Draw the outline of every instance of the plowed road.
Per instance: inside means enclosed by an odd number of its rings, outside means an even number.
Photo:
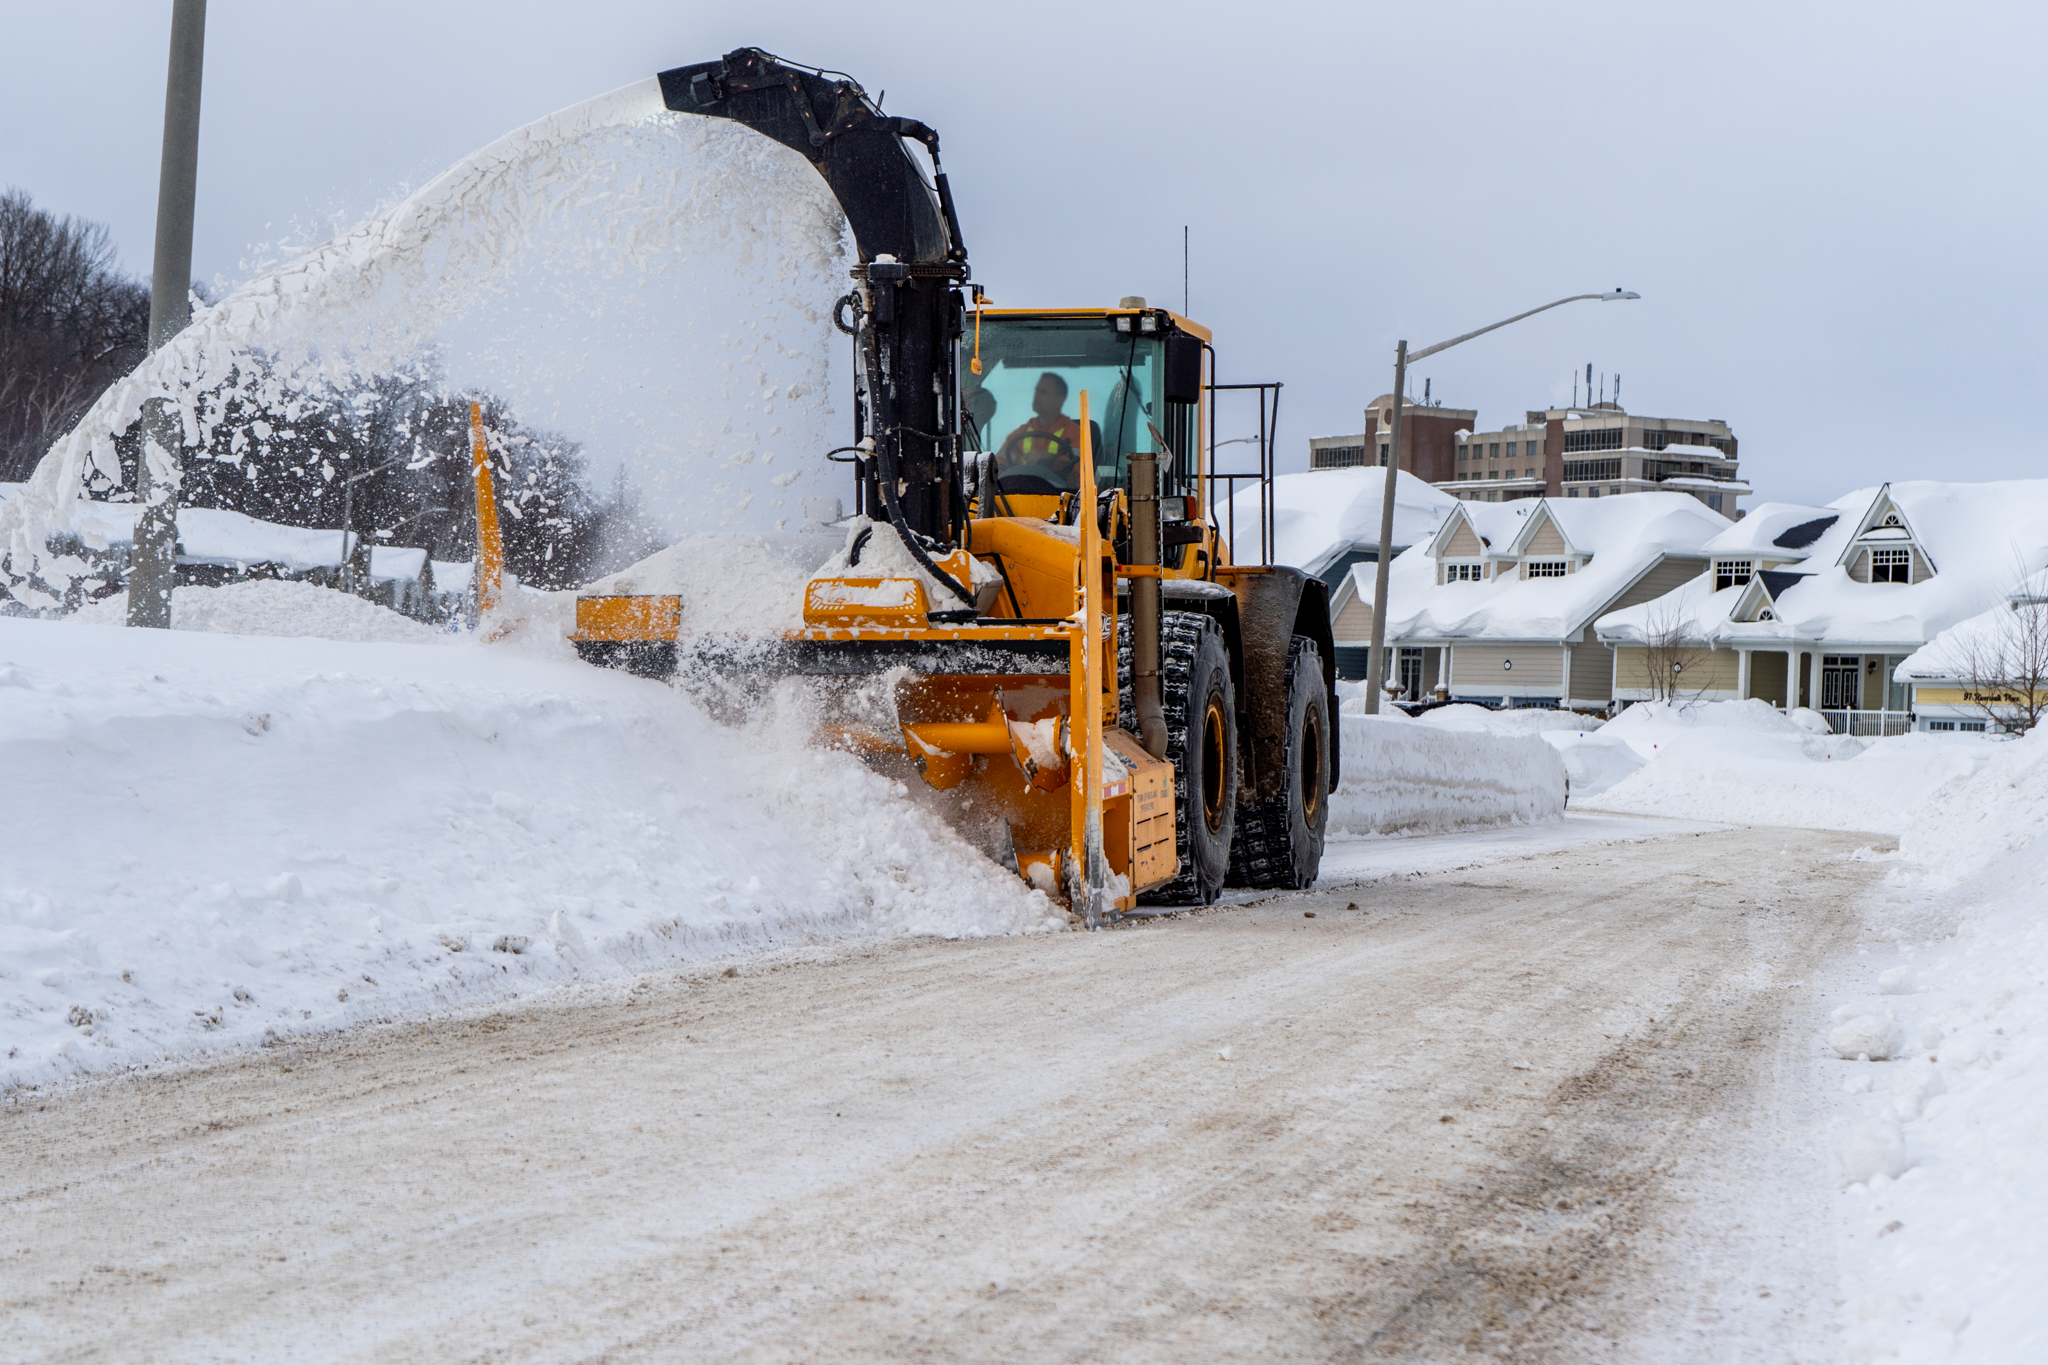
[[[1798,1134],[1816,1027],[1799,982],[1847,944],[1869,864],[1840,857],[1869,837],[1748,830],[1620,844],[1158,920],[1089,936],[848,948],[657,977],[452,1021],[370,1028],[196,1065],[0,1100],[0,1355],[25,1360],[1020,1361],[1805,1359],[1824,1337],[1829,1283],[1813,1268],[1825,1179]]]

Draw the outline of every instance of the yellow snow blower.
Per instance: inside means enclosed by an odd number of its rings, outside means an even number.
[[[1289,567],[1237,561],[1211,507],[1258,504],[1260,546],[1272,545],[1272,440],[1280,385],[1217,383],[1212,335],[1185,317],[1129,297],[1113,308],[999,309],[973,284],[936,133],[916,120],[883,115],[853,81],[742,48],[717,61],[660,73],[669,109],[741,122],[808,157],[845,207],[861,262],[833,317],[856,353],[854,443],[830,455],[853,468],[856,502],[844,550],[805,586],[802,628],[749,648],[748,670],[850,680],[894,676],[894,729],[839,732],[884,764],[910,765],[944,798],[956,824],[1030,882],[1067,901],[1092,927],[1148,903],[1209,904],[1225,885],[1300,888],[1316,879],[1338,760],[1332,643],[1325,584]],[[677,659],[685,605],[672,596],[581,598],[576,647],[591,662],[666,677],[715,646],[697,638],[688,659]],[[1214,429],[1220,392],[1259,407],[1258,470],[1219,475]],[[925,146],[934,175],[927,181],[903,141]]]

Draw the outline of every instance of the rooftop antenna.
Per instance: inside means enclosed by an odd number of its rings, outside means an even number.
[[[1426,377],[1425,382],[1425,387],[1424,406],[1430,406],[1431,384],[1431,380]]]
[[[1572,394],[1571,405],[1575,410],[1579,406],[1578,399],[1578,377],[1575,369],[1572,382],[1574,386]]]
[[[1188,286],[1189,276],[1189,226],[1183,225],[1183,281],[1184,285],[1183,316],[1191,316],[1189,308],[1189,290]]]
[[[1618,409],[1619,405],[1619,400],[1621,377],[1618,373],[1615,377],[1614,401]]]
[[[1594,372],[1592,362],[1587,362],[1585,369],[1585,388],[1587,403],[1590,408],[1593,401],[1594,389]]]

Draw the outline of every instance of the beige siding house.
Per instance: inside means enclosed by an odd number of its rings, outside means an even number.
[[[1498,504],[1460,503],[1429,543],[1418,545],[1392,564],[1388,647],[1399,649],[1396,677],[1408,697],[1423,696],[1440,681],[1453,699],[1490,705],[1605,709],[1614,694],[1614,655],[1590,627],[1605,612],[1656,598],[1707,569],[1703,545],[1731,524],[1684,493],[1652,493],[1623,498],[1576,501],[1537,499]],[[1372,581],[1355,571],[1333,603],[1340,614],[1355,607],[1370,621]]]
[[[2048,479],[1975,484],[1898,483],[1852,493],[1823,508],[1767,503],[1707,547],[1712,564],[1706,572],[1652,601],[1601,616],[1595,633],[1617,651],[1617,699],[1626,703],[1653,695],[1651,655],[1682,663],[1680,697],[1759,699],[1779,708],[1811,707],[1843,733],[1878,735],[1900,733],[1916,724],[1905,660],[1949,627],[1987,610],[2048,561]]]

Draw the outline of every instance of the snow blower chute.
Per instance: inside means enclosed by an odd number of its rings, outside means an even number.
[[[844,206],[858,251],[853,289],[834,305],[835,323],[854,339],[856,401],[851,456],[857,501],[846,548],[805,586],[802,627],[748,653],[749,669],[850,679],[905,670],[894,696],[898,732],[861,738],[878,761],[912,765],[931,788],[950,794],[957,824],[1025,878],[1067,901],[1092,926],[1147,903],[1209,903],[1224,885],[1300,888],[1315,880],[1338,762],[1334,662],[1325,584],[1265,559],[1272,542],[1270,480],[1279,384],[1218,385],[1211,333],[1183,316],[1129,297],[1113,308],[999,309],[973,283],[936,132],[917,120],[883,115],[853,80],[746,49],[658,76],[668,109],[741,122],[807,157]],[[579,600],[577,647],[588,661],[659,676],[675,672],[681,625],[675,598],[611,597]],[[1259,469],[1218,475],[1213,431],[1219,391],[1259,402]],[[1247,481],[1259,489],[1261,562],[1238,563],[1210,511],[1212,498]],[[904,141],[925,147],[934,172],[928,181]]]

